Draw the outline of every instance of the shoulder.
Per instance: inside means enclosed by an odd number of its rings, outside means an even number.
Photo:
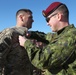
[[[0,32],[2,34],[7,33],[12,30],[10,29],[12,28],[7,28],[5,29]]]
[[[14,31],[14,29],[12,28],[5,28],[7,29],[3,29],[0,33],[0,37],[7,37],[5,36],[9,37],[7,36],[12,36],[12,34]]]
[[[74,24],[70,25],[66,27],[65,28],[62,34],[69,35],[73,35],[71,34],[76,35],[76,29],[74,25],[72,25]]]
[[[71,27],[70,25],[67,33],[70,34],[75,34],[76,36],[76,29],[72,24]]]

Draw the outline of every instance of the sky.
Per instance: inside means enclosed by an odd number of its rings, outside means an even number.
[[[69,10],[69,22],[70,24],[74,24],[76,28],[76,0],[0,0],[0,31],[4,30],[5,28],[14,27],[16,24],[16,16],[15,16],[17,11],[22,8],[26,8],[30,9],[33,13],[33,18],[34,20],[32,28],[30,30],[38,31],[36,30],[47,33],[49,32],[52,32],[49,26],[48,26],[46,21],[45,20],[45,19],[42,14],[42,10],[44,10],[53,2],[58,1],[63,3],[66,4]]]

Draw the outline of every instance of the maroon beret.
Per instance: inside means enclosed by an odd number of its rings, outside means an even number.
[[[42,11],[43,16],[47,17],[48,16],[53,12],[61,5],[63,5],[63,3],[59,2],[54,2],[48,6],[47,9]]]

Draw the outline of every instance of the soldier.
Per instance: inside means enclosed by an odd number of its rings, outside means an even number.
[[[32,23],[34,20],[33,21],[32,11],[28,9],[22,9],[18,10],[16,14],[16,18],[17,22],[16,27],[10,28],[8,28],[4,30],[0,33],[0,41],[1,39],[0,44],[0,72],[5,71],[3,72],[4,74],[5,75],[27,75],[25,74],[29,75],[32,75],[32,66],[29,60],[27,53],[25,49],[19,45],[18,40],[18,35],[25,35],[25,34],[29,28],[30,29],[32,27]]]
[[[21,46],[25,47],[26,50],[27,48],[27,53],[32,50],[34,52],[30,52],[31,58],[32,58],[31,63],[37,67],[38,68],[44,70],[42,69],[47,69],[50,73],[50,75],[76,75],[76,29],[73,24],[71,26],[69,23],[69,11],[67,7],[64,3],[58,2],[54,2],[48,6],[46,10],[42,10],[44,11],[42,12],[44,17],[46,18],[47,23],[51,28],[55,35],[55,36],[56,37],[52,38],[52,42],[51,40],[48,45],[45,46],[42,50],[42,51],[33,44],[32,43],[30,40],[21,36],[19,36],[19,41]],[[49,36],[50,38],[50,33]],[[44,74],[46,75],[45,72]],[[29,58],[30,60],[30,57]]]

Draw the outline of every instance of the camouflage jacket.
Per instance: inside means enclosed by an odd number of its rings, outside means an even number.
[[[27,53],[25,49],[19,45],[18,38],[19,35],[25,35],[25,33],[27,30],[27,28],[23,27],[16,27],[12,28],[8,28],[4,30],[0,33],[0,65],[1,67],[0,67],[2,71],[2,67],[3,68],[4,73],[3,71],[4,75],[32,75],[32,71],[30,70],[32,70],[32,66],[29,60]]]
[[[0,33],[0,73],[3,73],[5,75],[41,75],[41,72],[43,72],[39,69],[38,69],[30,63],[27,53],[25,49],[19,45],[18,36],[20,35],[24,36],[26,34],[27,30],[27,28],[23,27],[15,27],[11,28],[8,28],[6,29],[1,32]],[[37,35],[34,37],[38,36],[43,37],[45,38],[45,34],[41,32],[35,31],[36,32],[30,31],[33,32],[34,35]],[[32,39],[34,39],[33,37]]]
[[[53,40],[49,42],[49,44],[42,49],[42,51],[34,45],[32,44],[30,40],[27,40],[27,42],[25,42],[25,50],[26,48],[29,56],[29,58],[32,58],[32,61],[31,61],[33,65],[34,65],[40,69],[47,69],[51,74],[52,75],[75,75],[76,73],[76,60],[75,62],[76,58],[76,27],[75,29],[74,25],[70,25],[66,27],[59,31],[54,35],[56,35],[53,39]],[[32,49],[32,54],[31,52]]]

